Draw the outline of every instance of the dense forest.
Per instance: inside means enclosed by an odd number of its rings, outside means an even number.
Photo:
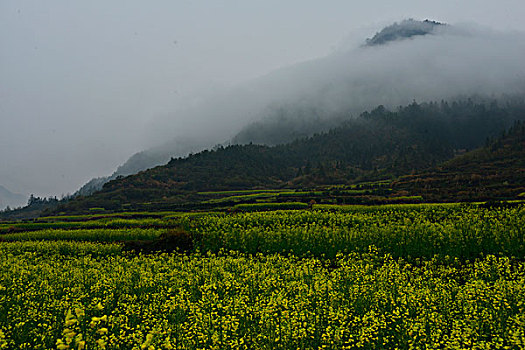
[[[483,145],[488,145],[517,120],[525,120],[525,106],[522,101],[510,103],[478,102],[469,99],[461,101],[417,104],[416,102],[393,111],[380,106],[355,118],[346,121],[338,127],[329,131],[276,146],[254,145],[233,145],[205,151],[182,158],[173,159],[167,164],[127,177],[120,177],[104,185],[102,190],[90,196],[80,196],[59,207],[56,211],[75,212],[84,211],[94,207],[100,207],[111,210],[120,210],[133,203],[161,202],[177,204],[191,202],[199,191],[216,191],[250,189],[309,188],[325,185],[349,184],[378,179],[394,179],[401,175],[414,174],[436,167],[458,155]],[[404,180],[396,183],[402,190],[413,193],[407,186],[410,181]],[[442,196],[430,196],[430,199],[443,200]]]
[[[496,198],[502,199],[525,198],[525,124],[517,120],[512,127],[498,137],[487,141],[486,146],[467,153],[444,163],[440,166],[418,174],[400,177],[397,181],[393,183],[393,188],[400,190],[404,189],[414,194],[416,193],[429,201],[442,201],[452,199],[456,201],[484,201]]]

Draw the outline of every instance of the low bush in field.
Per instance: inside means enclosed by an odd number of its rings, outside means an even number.
[[[308,203],[296,202],[283,202],[281,203],[255,203],[239,204],[234,206],[234,210],[243,211],[262,211],[283,210],[293,210],[308,209]]]
[[[198,238],[181,228],[176,228],[165,231],[154,239],[144,240],[125,241],[122,248],[126,251],[132,251],[136,253],[173,252],[183,252],[192,251],[194,248],[194,241]]]

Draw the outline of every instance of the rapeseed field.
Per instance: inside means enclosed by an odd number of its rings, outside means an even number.
[[[82,225],[66,230],[62,227],[4,234],[0,243],[0,349],[364,349],[525,348],[525,321],[524,206],[486,209],[473,205],[435,206],[396,206],[339,210],[312,210],[183,216],[176,222],[196,241],[191,251],[145,253],[123,249],[128,240],[154,239],[168,230],[160,223],[157,228],[105,229],[94,227],[91,232]]]

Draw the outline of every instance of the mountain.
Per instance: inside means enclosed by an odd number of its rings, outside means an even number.
[[[126,176],[137,173],[143,170],[148,169],[167,162],[170,158],[170,154],[161,153],[157,153],[149,151],[142,151],[133,155],[111,175],[106,177],[93,178],[74,193],[74,196],[82,195],[83,196],[89,195],[101,189],[104,184],[119,177]]]
[[[408,19],[399,23],[395,23],[382,29],[381,31],[375,34],[372,38],[366,39],[366,45],[368,46],[383,45],[389,42],[406,39],[416,36],[421,36],[434,33],[437,28],[445,26],[445,24],[438,22],[429,20],[419,21],[412,19]]]
[[[94,178],[80,188],[73,196],[84,196],[89,195],[101,189],[104,184],[119,177],[135,174],[139,172],[162,164],[166,164],[172,157],[178,157],[185,156],[192,152],[203,149],[200,146],[191,140],[178,139],[162,145],[140,152],[134,154],[110,176]]]
[[[348,120],[327,132],[272,147],[254,144],[229,146],[201,152],[183,158],[171,159],[169,163],[137,174],[113,180],[103,186],[103,190],[86,197],[80,196],[58,208],[58,212],[84,212],[95,206],[111,210],[155,208],[173,208],[198,201],[200,192],[251,189],[312,188],[324,185],[347,184],[376,179],[391,179],[411,173],[418,173],[452,159],[455,154],[480,146],[490,137],[496,137],[497,132],[506,129],[516,120],[525,120],[525,102],[500,106],[496,103],[476,103],[471,100],[465,101],[417,104],[413,103],[393,111],[381,106]],[[406,191],[405,187],[399,185],[399,191]]]
[[[0,210],[2,210],[6,208],[7,207],[13,208],[21,206],[27,204],[27,200],[26,196],[19,194],[11,192],[7,189],[4,186],[0,185]]]
[[[405,20],[383,28],[367,40],[360,36],[358,44],[343,47],[329,55],[282,68],[229,90],[222,90],[216,94],[152,124],[151,137],[159,142],[159,146],[134,155],[111,176],[94,180],[78,193],[86,194],[102,188],[102,184],[110,180],[166,163],[172,157],[184,156],[218,145],[256,143],[270,145],[287,143],[297,138],[305,137],[334,128],[343,120],[357,117],[363,112],[381,104],[390,109],[416,101],[444,100],[451,101],[462,96],[493,96],[503,101],[505,95],[522,95],[525,91],[525,78],[523,60],[525,53],[525,41],[519,34],[499,33],[468,26],[444,24],[429,20]]]
[[[0,211],[0,221],[8,220],[6,221],[24,220],[33,219],[38,217],[45,211],[51,211],[55,209],[60,203],[65,203],[70,197],[65,197],[60,200],[55,197],[44,198],[36,197],[31,195],[27,201],[26,200],[27,205],[18,207],[18,208],[8,210]]]

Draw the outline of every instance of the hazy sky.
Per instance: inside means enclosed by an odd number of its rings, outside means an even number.
[[[143,133],[154,120],[164,118],[206,96],[294,63],[328,55],[346,42],[370,37],[384,26],[406,18],[430,19],[451,23],[477,23],[497,30],[525,32],[525,2],[521,0],[482,1],[478,0],[448,1],[308,1],[304,0],[282,1],[271,0],[259,1],[137,1],[1,0],[0,5],[0,184],[13,191],[25,194],[52,195],[73,192],[92,177],[110,174],[132,154],[154,144],[150,133]],[[186,120],[176,118],[182,129]]]

